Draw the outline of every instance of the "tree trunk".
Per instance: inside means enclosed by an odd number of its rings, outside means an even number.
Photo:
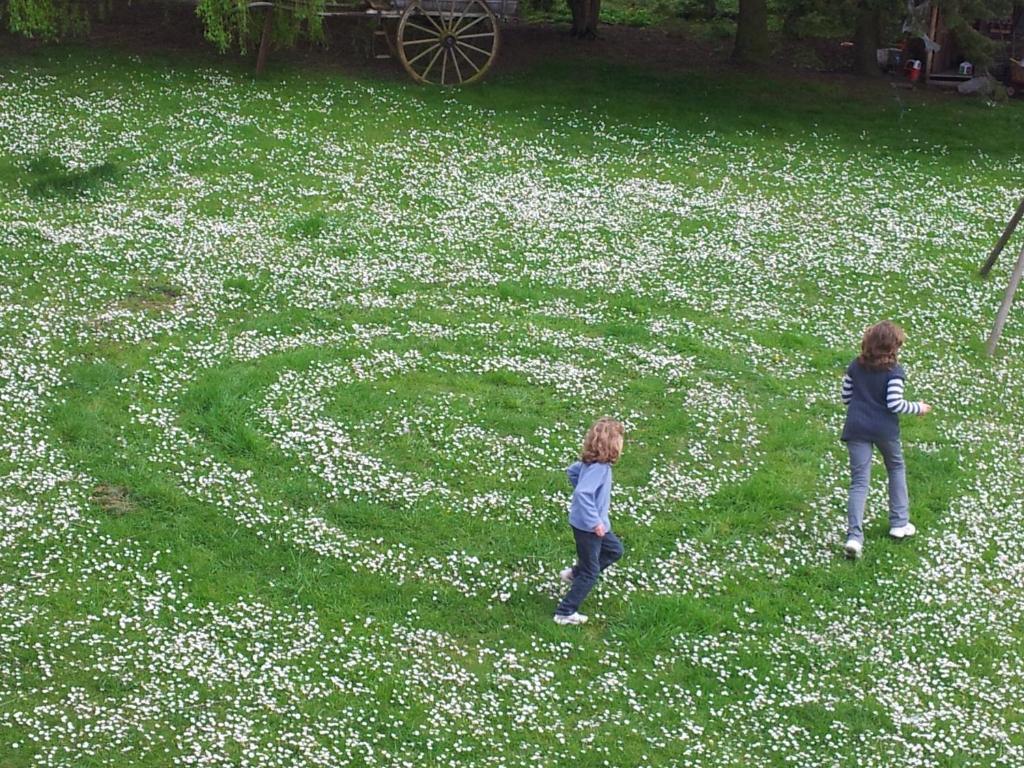
[[[709,20],[714,18],[718,15],[717,0],[703,0],[703,9],[704,17]]]
[[[589,0],[567,0],[571,12],[572,18],[571,35],[575,37],[579,37],[585,28],[585,23],[586,5]]]
[[[583,35],[584,37],[593,38],[597,36],[597,29],[600,13],[601,0],[589,0],[588,5],[587,25]]]
[[[768,13],[766,0],[739,0],[739,10],[733,58],[737,63],[746,64],[753,64],[764,63],[770,54],[767,24]]]
[[[600,0],[567,0],[572,16],[571,34],[576,37],[583,38],[595,38],[600,11]]]
[[[256,75],[262,74],[265,68],[269,52],[271,35],[273,22],[273,8],[269,7],[265,9],[265,15],[260,44],[258,51],[256,63]]]
[[[855,28],[854,68],[857,73],[867,76],[876,76],[880,74],[877,58],[877,50],[879,46],[881,20],[879,9],[862,1],[858,10]]]

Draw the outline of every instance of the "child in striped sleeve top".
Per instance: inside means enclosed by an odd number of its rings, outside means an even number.
[[[863,515],[869,484],[873,446],[877,446],[883,457],[888,475],[890,537],[901,539],[913,536],[916,530],[909,520],[909,504],[900,435],[899,414],[925,414],[931,411],[931,406],[924,402],[911,402],[904,399],[905,372],[897,361],[897,354],[905,340],[904,330],[887,320],[868,327],[863,336],[860,355],[848,367],[842,383],[841,401],[848,407],[842,438],[849,450],[851,481],[848,503],[848,526],[845,550],[848,557],[858,558],[863,550]]]

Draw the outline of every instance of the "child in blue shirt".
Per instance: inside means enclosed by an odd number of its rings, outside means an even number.
[[[567,469],[568,478],[574,489],[569,511],[569,521],[575,540],[577,555],[577,564],[560,572],[561,579],[572,586],[557,607],[553,620],[559,624],[584,624],[588,617],[578,612],[578,608],[594,586],[601,572],[620,559],[623,553],[622,544],[612,531],[609,516],[610,496],[612,484],[612,466],[621,455],[624,441],[624,426],[618,421],[608,418],[601,418],[586,433],[580,460]]]
[[[869,484],[873,446],[877,446],[882,454],[888,475],[890,536],[901,540],[914,535],[917,529],[909,520],[909,504],[900,435],[899,414],[925,414],[931,411],[931,406],[923,402],[909,402],[904,399],[905,372],[897,361],[897,354],[905,340],[904,330],[887,320],[867,328],[862,339],[860,356],[849,365],[843,380],[841,398],[848,410],[841,439],[846,443],[850,458],[851,482],[848,501],[848,527],[845,551],[849,558],[859,558],[863,549],[863,515]]]

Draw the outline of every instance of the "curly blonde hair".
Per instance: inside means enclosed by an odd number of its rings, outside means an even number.
[[[603,417],[594,423],[587,432],[584,439],[580,460],[585,463],[605,463],[614,464],[619,458],[623,449],[624,435],[624,425],[620,422],[609,417]]]
[[[902,328],[890,321],[886,320],[873,325],[866,329],[862,339],[861,348],[861,353],[858,359],[861,365],[870,370],[885,370],[892,369],[897,363],[897,355],[905,340],[905,333]]]

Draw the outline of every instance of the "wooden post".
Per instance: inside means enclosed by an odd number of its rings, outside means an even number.
[[[273,6],[266,7],[265,16],[260,45],[258,52],[256,66],[256,74],[259,75],[264,71],[269,51],[272,26],[273,12]]]
[[[994,354],[995,349],[1013,303],[1014,296],[1024,274],[1024,247],[1022,247],[1003,300],[996,317],[995,323],[987,342],[986,349],[988,356]]]
[[[994,265],[998,257],[1015,230],[1024,214],[1024,199],[1022,199],[1015,212],[1006,227],[1002,235],[990,253],[987,260],[980,270],[980,276],[987,276]]]
[[[936,42],[935,38],[937,34],[939,8],[933,1],[929,31],[929,37],[932,43]],[[926,59],[925,64],[924,79],[926,83],[930,80],[934,56],[934,52],[929,48],[926,52]]]

